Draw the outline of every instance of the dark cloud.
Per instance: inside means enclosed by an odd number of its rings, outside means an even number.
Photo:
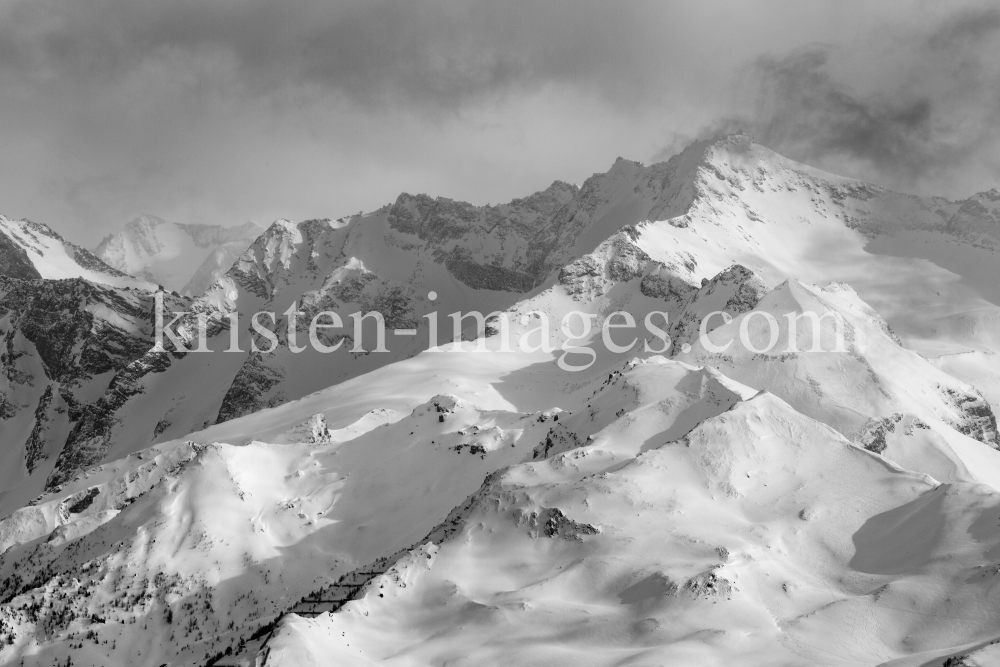
[[[753,116],[734,121],[749,126],[760,141],[780,152],[787,151],[808,162],[833,157],[837,154],[867,162],[881,172],[911,180],[939,164],[952,162],[960,151],[945,144],[937,134],[932,100],[924,96],[896,99],[886,96],[859,97],[826,70],[830,55],[827,50],[813,49],[778,58],[762,58],[756,67],[760,85],[753,107]]]
[[[834,65],[851,57],[841,49],[830,46],[813,46],[779,56],[760,56],[748,73],[737,113],[711,126],[710,133],[746,127],[761,143],[800,161],[900,188],[963,196],[969,194],[969,185],[988,185],[1000,176],[1000,69],[997,65],[1000,8],[959,12],[921,34],[883,35],[903,57],[894,62],[879,63],[875,52],[855,67],[868,71],[853,72],[873,90],[864,93],[844,80],[845,73],[834,74]],[[979,169],[978,178],[969,179],[969,168]]]
[[[95,237],[142,211],[203,221],[267,220],[269,216],[328,215],[380,205],[400,191],[418,189],[480,201],[519,196],[556,178],[581,178],[621,153],[635,152],[636,137],[613,135],[667,96],[705,89],[696,59],[686,67],[661,67],[666,53],[683,53],[693,40],[683,26],[690,11],[682,3],[638,1],[619,6],[592,0],[487,2],[371,0],[166,0],[0,0],[0,142],[18,162],[0,163],[0,212],[91,228]]]
[[[487,203],[521,196],[556,179],[579,181],[623,155],[644,160],[665,144],[675,151],[705,128],[743,126],[783,154],[834,171],[902,187],[959,194],[996,179],[997,40],[1000,12],[980,3],[958,9],[916,0],[802,2],[787,0],[630,1],[344,0],[0,0],[0,185],[0,213],[38,218],[88,243],[142,211],[194,222],[225,222],[340,214],[379,206],[405,189]],[[734,101],[731,91],[741,78],[744,94]]]
[[[670,34],[668,5],[641,1],[622,6],[588,0],[560,0],[545,3],[436,0],[430,2],[349,0],[333,3],[304,0],[265,1],[185,0],[78,0],[70,4],[33,0],[10,6],[0,26],[0,63],[32,81],[43,82],[68,77],[111,81],[152,61],[168,59],[182,53],[231,59],[235,76],[255,94],[309,84],[337,91],[364,105],[415,102],[451,107],[472,98],[555,82],[589,82],[615,97],[634,97],[643,87],[642,74],[656,62],[656,32]]]

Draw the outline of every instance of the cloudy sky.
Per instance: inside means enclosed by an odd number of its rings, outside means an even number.
[[[0,0],[0,213],[48,223],[72,239],[90,245],[143,211],[178,221],[229,224],[340,215],[377,208],[405,190],[492,204],[530,193],[557,179],[578,182],[622,156],[646,162],[668,157],[695,138],[742,127],[779,152],[829,170],[910,191],[962,197],[1000,184],[1000,8],[996,4],[921,1],[593,2],[306,0]]]

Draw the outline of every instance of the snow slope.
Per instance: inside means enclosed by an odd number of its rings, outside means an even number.
[[[691,337],[698,312],[681,315],[671,310],[705,281],[738,263],[758,273],[766,285],[776,285],[790,275],[811,282],[848,281],[890,324],[907,345],[932,358],[943,344],[947,353],[974,353],[992,365],[1000,358],[989,326],[965,327],[970,316],[991,321],[999,312],[987,287],[999,266],[994,251],[972,245],[966,235],[949,232],[948,223],[962,208],[958,202],[905,195],[820,172],[777,155],[740,134],[714,142],[698,142],[671,160],[647,167],[623,159],[578,187],[557,182],[543,192],[499,206],[476,207],[447,199],[408,195],[375,212],[334,221],[275,222],[198,302],[217,319],[233,310],[239,312],[240,353],[145,360],[146,366],[168,369],[139,381],[134,392],[115,409],[122,418],[109,428],[93,429],[98,454],[129,452],[115,444],[163,440],[300,397],[418,352],[428,345],[426,314],[440,312],[439,342],[450,338],[447,313],[504,310],[560,284],[580,303],[603,299],[596,308],[606,313],[615,299],[641,301],[637,314],[666,309],[689,323],[671,333]],[[327,339],[329,346],[344,341],[335,353],[292,352],[287,341],[288,317],[283,315],[294,303],[303,314],[297,318],[299,345],[306,336],[309,318],[325,309],[337,311],[347,326]],[[390,353],[355,353],[350,312],[385,311]],[[249,317],[261,310],[275,312],[279,346],[272,354],[250,354]],[[951,371],[969,384],[978,383],[987,399],[997,406],[996,386],[968,370],[968,364],[952,364]],[[220,321],[209,347],[230,350],[228,326]],[[958,268],[926,249],[945,248],[963,258]],[[908,235],[931,235],[937,241],[910,248]],[[416,336],[396,336],[395,329],[416,329]],[[711,311],[710,300],[700,299],[702,315]],[[818,252],[818,248],[838,247],[838,253]],[[638,288],[621,286],[639,278]],[[968,278],[943,267],[966,271]]]
[[[829,425],[861,445],[911,469],[929,473],[940,480],[975,479],[1000,489],[1000,469],[988,467],[976,456],[984,444],[996,448],[1000,440],[995,419],[985,399],[975,388],[941,371],[919,355],[902,347],[883,320],[846,285],[836,283],[821,289],[790,279],[763,297],[752,311],[737,316],[728,324],[721,324],[709,334],[707,344],[697,340],[690,351],[676,357],[689,363],[710,365],[742,382],[774,393],[804,414]],[[775,345],[769,354],[760,354],[773,333],[764,316],[775,318]],[[930,451],[916,441],[938,438],[934,461],[923,458]],[[843,350],[839,352],[834,314],[843,319]],[[802,314],[813,313],[821,318],[819,336],[814,338],[815,324]],[[797,320],[794,345],[790,345],[790,315]],[[742,329],[749,333],[749,348],[741,336]],[[966,471],[956,479],[955,467]]]
[[[907,346],[931,357],[960,353],[979,353],[994,377],[999,371],[995,322],[1000,312],[1000,266],[995,248],[982,242],[982,233],[970,230],[990,228],[981,201],[990,202],[990,193],[977,194],[965,203],[906,195],[816,170],[778,155],[744,135],[732,135],[707,147],[693,146],[685,151],[701,151],[702,159],[692,178],[698,193],[689,209],[679,217],[639,224],[637,245],[654,260],[675,263],[680,256],[698,258],[693,270],[694,278],[706,278],[735,263],[746,265],[773,287],[791,276],[809,283],[845,282],[882,315]],[[995,407],[1000,405],[1000,396],[992,386],[981,388]],[[959,363],[952,370],[971,383],[974,379]],[[970,211],[980,211],[976,224],[958,222],[971,216]]]
[[[198,299],[172,299],[171,309],[209,314],[211,354],[147,349],[149,291],[120,289],[89,293],[92,285],[10,276],[0,297],[6,384],[14,417],[0,418],[7,474],[0,495],[0,663],[114,665],[505,664],[935,665],[959,654],[970,664],[989,664],[997,633],[996,564],[1000,548],[1000,456],[995,415],[1000,335],[991,192],[960,202],[899,194],[796,164],[739,135],[693,145],[668,162],[647,166],[621,159],[578,187],[560,182],[527,198],[487,208],[406,193],[379,211],[340,220],[276,221]],[[558,324],[572,310],[598,320],[624,310],[639,324],[635,332],[594,330],[571,342]],[[498,321],[461,324],[462,344],[451,346],[451,311],[500,311],[509,319],[514,349],[503,350]],[[336,352],[302,351],[309,318],[326,309],[340,314],[346,326],[322,337]],[[702,319],[713,311],[708,343],[722,345],[746,327],[755,346],[767,339],[766,316],[778,322],[775,347],[764,352],[735,345],[720,353],[697,336]],[[349,313],[381,311],[390,352],[373,352],[371,328],[359,350]],[[845,341],[839,352],[830,319],[822,320],[817,351],[804,321],[792,341],[786,318],[808,312],[844,318]],[[275,311],[278,345],[272,353],[251,353],[250,314]],[[62,343],[78,360],[61,367],[44,323],[88,311]],[[657,312],[674,344],[664,349],[642,322]],[[428,315],[438,311],[438,346],[430,349]],[[195,319],[181,321],[181,337],[194,337]],[[20,252],[8,264],[30,274]],[[535,352],[516,346],[531,331]],[[129,336],[101,334],[110,323]],[[87,364],[104,354],[100,375]],[[51,296],[29,299],[42,286]]]
[[[139,280],[109,265],[88,251],[66,240],[45,225],[27,220],[12,220],[0,215],[0,275],[21,279],[50,279],[54,280],[78,278],[115,287],[147,289],[152,287],[149,283]]]
[[[380,565],[340,609],[311,618],[289,615],[262,652],[268,665],[544,664],[549,665],[689,664],[708,665],[872,665],[917,655],[923,660],[996,637],[996,588],[990,564],[998,543],[995,528],[982,530],[988,516],[997,516],[997,492],[975,485],[947,485],[891,467],[766,392],[706,420],[683,438],[656,444],[643,452],[642,416],[607,429],[594,443],[538,463],[524,463],[489,479],[446,535],[402,554],[382,575]]]
[[[772,664],[777,654],[788,664],[867,664],[912,655],[941,655],[996,637],[991,562],[1000,537],[994,524],[1000,500],[995,489],[966,480],[943,485],[923,473],[906,472],[769,395],[732,381],[717,372],[657,357],[569,377],[539,356],[476,353],[468,342],[464,352],[426,353],[293,403],[212,427],[197,441],[166,443],[87,473],[0,523],[7,602],[0,613],[15,637],[8,660],[49,663],[72,654],[75,664],[200,664],[227,649],[274,664],[374,663],[427,664],[460,658],[472,664],[619,664],[623,660],[693,661],[699,664]],[[317,415],[348,440],[316,438]],[[554,397],[560,404],[526,414],[516,406]],[[956,615],[976,622],[940,623]],[[46,587],[29,583],[41,571]]]

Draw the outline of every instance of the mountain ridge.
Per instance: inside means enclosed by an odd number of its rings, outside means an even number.
[[[733,252],[728,237],[703,237],[725,219],[728,231],[744,230],[744,247],[761,246],[750,234],[766,232],[773,226],[742,199],[751,193],[764,197],[757,210],[772,206],[766,198],[796,196],[818,221],[836,211],[831,228],[841,236],[860,231],[866,239],[881,223],[885,206],[902,204],[902,213],[884,220],[892,232],[915,220],[918,228],[941,227],[951,214],[941,199],[921,199],[844,179],[813,181],[827,174],[782,158],[740,134],[714,142],[698,142],[671,160],[647,167],[621,158],[605,173],[593,175],[579,188],[559,181],[540,193],[496,207],[478,207],[446,199],[401,194],[394,203],[370,213],[334,221],[276,222],[261,234],[221,280],[191,305],[192,312],[210,312],[215,320],[236,309],[242,319],[240,350],[248,349],[247,319],[260,309],[282,313],[295,301],[304,310],[297,327],[304,338],[309,317],[325,309],[393,311],[389,326],[418,327],[418,338],[426,335],[425,313],[431,308],[447,311],[506,310],[518,301],[556,286],[576,291],[574,301],[611,298],[616,286],[641,278],[643,297],[673,303],[747,258],[745,251]],[[111,383],[104,401],[122,416],[105,422],[98,412],[85,418],[100,420],[100,457],[122,438],[136,443],[172,437],[288,401],[418,352],[426,345],[415,341],[396,345],[392,355],[351,355],[352,334],[337,334],[327,343],[347,342],[336,355],[291,354],[284,333],[288,318],[277,315],[278,349],[269,355],[211,355],[207,365],[193,357],[149,352],[122,385]],[[673,336],[691,338],[694,315],[672,310]],[[199,379],[216,393],[206,396],[185,391],[183,383]],[[228,327],[214,325],[210,346],[228,346]],[[775,269],[759,262],[759,251],[748,267],[775,281]],[[811,266],[797,261],[781,272],[792,276]],[[195,324],[191,316],[180,324],[190,335]],[[433,305],[423,296],[432,289],[440,295]],[[600,247],[613,241],[615,249],[606,257]],[[654,224],[647,217],[674,216]],[[151,383],[176,387],[153,390]],[[124,397],[118,387],[134,387]],[[155,396],[160,407],[142,398]],[[77,459],[67,450],[64,462]],[[550,228],[543,215],[556,220]],[[702,237],[715,240],[706,248]]]
[[[465,655],[470,664],[650,662],[669,664],[872,664],[939,659],[1000,639],[995,563],[1000,482],[995,386],[978,384],[998,371],[1000,309],[976,277],[1000,264],[988,243],[989,193],[973,204],[901,194],[799,165],[740,135],[694,144],[673,159],[649,167],[623,159],[578,186],[558,182],[534,195],[493,207],[407,194],[366,215],[270,224],[205,292],[192,298],[164,294],[168,310],[187,311],[177,330],[188,343],[196,336],[196,313],[209,315],[208,354],[149,348],[151,290],[9,277],[0,282],[0,399],[0,429],[17,421],[19,434],[4,455],[0,508],[0,661],[131,665],[139,651],[150,664],[216,665],[441,662]],[[465,322],[458,344],[430,348],[428,315],[474,310],[507,314],[513,342],[548,319],[551,350],[504,349],[498,327]],[[599,323],[579,340],[594,356],[567,373],[560,322],[573,311]],[[326,310],[340,313],[347,326],[321,338],[337,352],[293,351],[289,330],[304,344],[310,318]],[[389,353],[362,349],[347,315],[372,309],[385,314]],[[605,331],[599,324],[617,311],[640,323],[658,312],[673,346],[661,348],[647,330]],[[275,350],[252,352],[249,316],[274,311]],[[818,351],[806,320],[792,337],[786,314],[842,317],[845,349],[836,350],[835,318],[818,321]],[[741,329],[761,349],[778,322],[772,350],[740,348]],[[66,311],[77,313],[65,336],[48,324]],[[451,321],[442,317],[437,344],[452,341]],[[976,374],[952,360],[978,354]],[[394,328],[416,329],[416,337],[396,339]],[[80,354],[59,366],[64,348]]]
[[[173,223],[152,215],[144,214],[125,224],[122,230],[108,235],[95,247],[94,254],[116,269],[186,295],[197,296],[210,286],[229,266],[222,266],[227,259],[242,252],[263,230],[253,222],[230,227],[216,225]]]
[[[46,225],[25,219],[13,220],[0,214],[0,275],[17,278],[32,279],[61,279],[78,277],[118,287],[148,288],[150,285],[114,268],[89,251],[67,240]]]

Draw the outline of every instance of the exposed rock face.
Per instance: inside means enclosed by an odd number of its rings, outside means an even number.
[[[685,344],[691,344],[697,338],[702,321],[712,311],[723,311],[733,317],[751,311],[760,301],[769,289],[762,279],[749,269],[740,265],[734,265],[704,283],[700,288],[685,295],[680,313],[671,329],[671,338],[675,353]],[[718,316],[709,322],[709,331],[722,324],[723,320]]]
[[[80,419],[75,423],[57,460],[55,468],[46,481],[46,490],[57,489],[81,470],[99,464],[114,444],[113,428],[123,422],[125,415],[122,409],[129,399],[145,391],[141,380],[150,373],[163,372],[169,367],[168,359],[172,352],[150,350],[115,374],[101,398],[81,414]]]
[[[565,424],[560,423],[551,428],[544,441],[539,444],[533,451],[533,458],[546,458],[575,448],[580,446],[581,442],[577,435],[566,427]]]
[[[326,422],[325,417],[322,413],[317,413],[304,422],[296,426],[277,437],[279,442],[315,444],[328,444],[332,441],[332,437]]]
[[[1000,191],[993,189],[986,192],[980,193],[963,202],[960,208],[947,223],[947,231],[977,246],[994,249],[1000,248]]]
[[[684,215],[699,193],[695,180],[706,154],[707,142],[700,142],[668,161],[648,166],[619,158],[607,173],[594,175],[578,187],[557,181],[544,191],[498,206],[477,207],[467,203],[421,195],[401,195],[393,205],[382,211],[391,229],[418,238],[431,253],[435,261],[444,265],[454,277],[473,288],[525,293],[545,282],[552,274],[566,266],[564,280],[572,283],[598,268],[590,262],[572,266],[573,261],[607,241],[618,230],[644,220],[661,220]],[[628,249],[628,243],[612,242],[623,254],[611,262],[609,278],[620,281],[634,275],[643,256]],[[627,207],[634,213],[622,219],[618,207]],[[635,228],[625,231],[625,238],[636,239]]]
[[[433,248],[434,260],[443,263],[454,276],[472,288],[521,292],[528,291],[540,283],[554,267],[547,261],[557,241],[552,221],[564,215],[580,188],[561,182],[556,182],[546,190],[529,197],[498,206],[477,207],[467,203],[443,198],[432,199],[424,195],[401,195],[387,211],[388,226],[397,231],[416,236]]]
[[[579,540],[583,536],[599,534],[599,530],[590,524],[578,522],[568,518],[559,508],[542,508],[537,512],[531,512],[521,517],[528,528],[530,537],[537,537],[542,536],[550,538],[574,539]]]
[[[961,412],[965,416],[955,426],[957,430],[987,445],[1000,449],[1000,440],[996,417],[989,404],[977,390],[973,389],[965,393],[946,387],[944,391],[948,398]]]
[[[45,436],[50,422],[50,417],[48,413],[49,406],[51,405],[53,396],[52,385],[48,385],[39,401],[35,414],[35,424],[25,445],[25,465],[29,473],[33,472],[39,460],[44,457]]]
[[[0,233],[0,275],[27,280],[42,278],[40,274],[29,258],[26,250],[7,236]]]
[[[559,283],[567,288],[568,292],[578,298],[592,298],[603,295],[613,284],[642,278],[651,269],[661,269],[665,268],[660,262],[653,263],[649,255],[635,244],[631,227],[614,235],[592,252],[577,259],[560,270],[558,277]]]
[[[139,295],[93,284],[83,279],[56,281],[21,281],[0,278],[0,317],[9,316],[6,337],[9,345],[15,329],[34,346],[49,378],[64,383],[71,383],[120,368],[146,351],[151,346],[151,300],[148,295]],[[114,317],[100,317],[101,312],[114,313]]]
[[[639,280],[638,290],[642,295],[662,301],[668,311],[677,314],[698,291],[694,281],[694,272],[698,262],[687,252],[678,252],[667,261],[654,260],[637,243],[640,237],[640,227],[626,226],[602,243],[592,252],[580,257],[561,269],[558,275],[558,281],[577,300],[589,301],[607,294],[614,285]]]
[[[867,450],[876,453],[881,453],[886,449],[887,445],[886,436],[895,430],[896,426],[903,418],[903,414],[898,413],[878,420],[870,420],[864,429],[859,439],[863,447]]]
[[[301,396],[304,390],[288,387],[285,365],[291,354],[288,341],[289,319],[284,312],[293,301],[298,308],[293,329],[301,346],[308,339],[311,321],[322,312],[336,312],[347,324],[339,330],[321,329],[316,332],[317,340],[326,347],[339,347],[334,354],[317,358],[317,363],[330,367],[333,373],[342,374],[341,366],[350,367],[354,359],[353,323],[347,316],[353,312],[380,312],[386,330],[415,329],[421,324],[415,310],[423,298],[414,286],[384,277],[366,267],[363,259],[343,254],[349,240],[344,226],[325,219],[295,224],[279,220],[261,236],[229,271],[225,281],[265,302],[259,308],[278,312],[275,328],[278,340],[276,352],[266,354],[250,353],[235,376],[218,413],[216,424]],[[267,343],[259,341],[261,349],[268,349]],[[312,391],[323,387],[316,386],[304,391]]]
[[[279,385],[284,376],[281,371],[266,364],[260,353],[252,353],[239,371],[224,398],[215,423],[220,423],[269,407],[280,404],[286,400],[284,395],[279,392],[269,396],[272,389]]]
[[[227,274],[229,278],[246,291],[264,299],[277,296],[283,288],[295,281],[323,279],[325,275],[319,275],[318,257],[326,259],[325,266],[343,251],[343,233],[336,233],[343,227],[328,219],[316,219],[295,223],[282,219],[273,223],[265,232],[256,239]]]
[[[644,276],[640,284],[640,291],[643,295],[670,303],[679,303],[691,295],[695,288],[691,283],[677,275],[685,275],[686,272],[680,272],[677,266],[663,265],[657,263],[656,267]]]
[[[0,416],[12,433],[22,433],[20,442],[11,443],[11,449],[19,449],[28,474],[34,473],[42,460],[59,455],[52,485],[81,466],[96,462],[111,443],[95,446],[97,434],[106,432],[105,423],[116,418],[111,413],[123,403],[100,397],[107,391],[120,398],[130,384],[129,376],[153,345],[153,295],[147,292],[99,285],[80,278],[61,280],[19,280],[0,276],[0,407]],[[185,302],[169,296],[167,306],[183,310]],[[96,448],[96,453],[84,456],[76,450]]]
[[[696,338],[702,321],[709,312],[722,311],[733,317],[752,310],[768,290],[766,283],[750,269],[741,265],[733,265],[710,279],[704,279],[700,287],[693,284],[694,258],[680,253],[669,264],[654,260],[636,243],[640,232],[634,227],[629,226],[616,233],[590,253],[581,257],[561,269],[558,280],[576,300],[592,300],[608,293],[614,285],[638,280],[640,294],[662,302],[661,308],[669,315],[669,336],[673,344],[673,353]],[[717,318],[710,322],[711,329],[722,324],[724,320]]]
[[[717,574],[716,570],[709,570],[694,577],[686,582],[682,590],[692,596],[698,598],[715,598],[728,600],[732,598],[733,587],[731,582]]]

